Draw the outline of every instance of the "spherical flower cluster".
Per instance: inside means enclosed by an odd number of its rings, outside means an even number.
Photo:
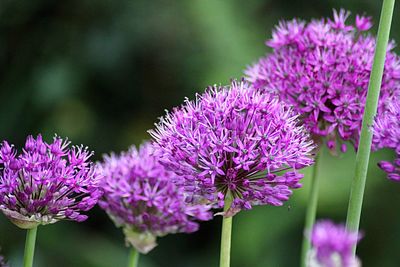
[[[374,128],[373,148],[375,150],[383,148],[387,148],[395,150],[397,158],[393,163],[386,161],[382,161],[378,164],[381,169],[388,173],[388,179],[395,181],[400,182],[400,97],[396,97],[388,106],[388,110],[386,112],[379,114],[375,120]]]
[[[187,205],[184,200],[184,195],[182,189],[176,186],[173,181],[179,178],[171,172],[167,171],[157,160],[153,153],[153,149],[150,143],[145,143],[137,150],[133,145],[127,152],[123,152],[119,155],[112,154],[104,157],[104,163],[98,164],[104,175],[102,186],[105,192],[99,203],[100,207],[106,211],[118,227],[123,227],[127,242],[143,253],[147,253],[156,246],[156,237],[168,234],[181,232],[190,233],[198,230],[199,224],[194,220],[209,220],[212,216],[207,205]]]
[[[93,164],[89,160],[93,153],[88,151],[87,148],[74,146],[68,149],[70,142],[55,136],[53,143],[49,144],[43,141],[40,134],[36,139],[31,136],[27,137],[24,149],[18,155],[16,149],[5,140],[2,144],[0,150],[0,209],[13,223],[22,228],[31,228],[41,224],[50,224],[62,219],[67,219],[81,222],[88,218],[81,212],[90,210],[97,203],[102,191],[97,187],[98,175]]]
[[[356,245],[359,240],[359,235],[355,232],[351,232],[347,231],[344,225],[336,225],[330,221],[320,221],[315,224],[311,234],[311,238],[312,248],[309,253],[308,263],[308,267],[356,267],[360,266],[359,260],[352,255],[352,248]]]
[[[1,254],[0,256],[0,267],[8,267],[8,266],[3,256]]]
[[[306,126],[316,138],[326,137],[326,145],[334,152],[339,148],[343,152],[347,151],[345,141],[349,141],[357,149],[369,79],[373,61],[375,45],[375,38],[368,34],[362,34],[372,26],[370,17],[356,16],[355,25],[347,25],[346,21],[350,13],[340,9],[340,12],[334,11],[334,19],[327,19],[313,20],[308,23],[298,19],[280,22],[270,39],[266,43],[274,51],[262,58],[255,64],[246,70],[247,80],[251,82],[261,91],[278,94],[281,99],[293,105],[296,111],[300,113]],[[384,112],[393,95],[400,90],[400,61],[398,56],[390,50],[394,47],[393,41],[389,46],[384,68],[384,72],[378,108],[378,112]]]
[[[287,106],[267,94],[262,94],[247,83],[233,81],[231,85],[226,87],[216,86],[207,88],[205,94],[197,95],[195,101],[186,100],[180,108],[175,108],[172,113],[167,113],[150,133],[155,140],[155,146],[161,162],[169,169],[174,171],[183,178],[183,185],[187,194],[187,201],[193,203],[200,203],[204,201],[222,206],[227,195],[234,199],[230,211],[237,211],[241,209],[250,209],[252,205],[259,205],[266,204],[278,206],[288,199],[292,192],[291,189],[301,187],[299,180],[304,176],[295,170],[313,164],[311,155],[314,148],[313,144],[304,128],[298,125],[297,115]]]

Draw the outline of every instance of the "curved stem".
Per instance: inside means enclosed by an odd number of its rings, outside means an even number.
[[[366,179],[368,167],[373,134],[370,128],[373,125],[374,117],[376,113],[382,79],[387,48],[395,0],[384,0],[383,3],[378,31],[374,60],[370,77],[368,91],[362,125],[360,140],[356,160],[355,175],[352,182],[349,204],[348,208],[346,225],[349,230],[354,231],[358,231],[361,214]],[[353,253],[355,256],[356,245],[353,249]]]
[[[318,199],[319,187],[319,179],[318,175],[321,160],[322,148],[316,156],[315,161],[312,172],[310,193],[307,207],[306,212],[303,241],[302,245],[301,256],[301,267],[307,267],[307,254],[311,247],[309,236],[308,236],[315,222],[316,216]]]
[[[27,231],[25,247],[23,263],[23,267],[31,267],[33,266],[33,262],[35,246],[37,231],[37,227],[33,227],[35,228],[29,229]]]
[[[230,259],[231,241],[232,219],[232,217],[227,217],[223,216],[222,227],[221,241],[220,258],[220,267],[229,267],[230,265]],[[228,211],[231,206],[233,199],[230,193],[231,192],[228,192],[225,197],[224,212]]]
[[[137,267],[138,265],[139,257],[140,255],[138,251],[133,247],[132,247],[130,252],[129,255],[128,267]]]

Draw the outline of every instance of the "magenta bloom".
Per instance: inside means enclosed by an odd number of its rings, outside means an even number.
[[[103,184],[104,194],[99,203],[100,207],[104,209],[118,227],[123,227],[127,242],[134,246],[142,253],[147,253],[156,246],[155,237],[181,232],[190,233],[198,230],[199,224],[194,220],[209,220],[212,216],[207,205],[187,205],[184,201],[184,192],[172,182],[179,177],[164,168],[153,154],[153,147],[148,143],[144,143],[138,150],[133,146],[127,152],[123,152],[119,155],[112,154],[104,157],[104,163],[99,164],[104,176]]]
[[[312,249],[309,254],[309,267],[355,267],[360,266],[359,260],[352,257],[352,247],[356,245],[359,240],[359,235],[355,232],[351,232],[347,231],[344,225],[336,225],[330,221],[324,220],[316,223],[311,233],[311,237]]]
[[[373,26],[371,17],[366,17],[358,15],[356,15],[356,19],[355,22],[356,28],[360,31],[366,31],[370,29]]]
[[[162,163],[169,169],[174,171],[182,178],[189,203],[197,203],[205,201],[209,203],[223,205],[225,197],[229,191],[234,199],[231,211],[242,209],[250,209],[252,205],[261,205],[265,204],[278,206],[288,199],[293,189],[301,187],[299,180],[304,176],[295,170],[312,164],[311,154],[314,147],[307,132],[298,123],[297,115],[287,106],[281,103],[275,98],[256,90],[248,83],[233,81],[231,85],[226,87],[216,86],[208,88],[204,94],[196,96],[196,101],[186,100],[182,106],[174,109],[172,113],[167,113],[150,133],[155,140],[155,147]]]
[[[331,150],[336,151],[339,147],[342,152],[346,151],[345,141],[349,141],[357,149],[369,79],[373,60],[375,44],[375,38],[367,33],[362,33],[372,27],[371,18],[357,15],[355,25],[345,24],[350,13],[340,9],[340,12],[334,11],[334,19],[326,19],[314,20],[307,22],[297,19],[280,22],[270,39],[266,43],[273,51],[262,58],[255,64],[246,70],[247,80],[253,83],[255,87],[263,92],[276,93],[281,99],[294,106],[295,110],[301,114],[301,119],[315,137],[326,137],[326,143]],[[387,104],[400,89],[400,58],[390,50],[395,46],[390,42],[386,60],[382,86],[378,108],[379,113],[385,112]]]
[[[88,160],[94,152],[89,152],[87,148],[74,146],[68,148],[70,142],[55,136],[53,143],[49,144],[43,141],[40,134],[36,139],[28,135],[24,148],[20,154],[7,141],[3,141],[0,150],[0,210],[14,223],[18,226],[25,229],[34,227],[40,224],[50,224],[62,219],[76,220],[80,222],[86,220],[87,216],[81,213],[89,210],[96,204],[101,193],[97,185],[98,175],[93,164]]]
[[[396,152],[397,158],[393,163],[386,161],[381,161],[378,166],[383,170],[388,173],[388,179],[395,181],[400,182],[400,98],[396,97],[388,106],[388,110],[385,112],[378,115],[375,121],[374,128],[373,149],[375,150],[383,148],[387,148],[392,149]]]

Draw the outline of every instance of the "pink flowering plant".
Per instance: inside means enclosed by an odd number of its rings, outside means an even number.
[[[394,150],[397,158],[392,161],[380,161],[379,166],[391,180],[400,182],[400,57],[393,52],[394,42],[388,41],[395,0],[384,0],[377,38],[369,32],[373,26],[371,17],[356,15],[353,24],[349,22],[350,12],[341,9],[333,12],[333,17],[307,21],[296,19],[280,22],[266,42],[271,51],[244,70],[245,78],[231,81],[228,85],[214,85],[195,95],[193,100],[186,98],[181,105],[165,113],[148,133],[152,139],[137,147],[133,145],[126,151],[105,155],[98,164],[91,161],[94,152],[83,146],[71,146],[71,142],[56,135],[51,142],[46,142],[40,134],[36,137],[29,135],[22,150],[5,141],[0,144],[0,212],[18,227],[27,230],[23,267],[33,267],[37,227],[63,221],[82,222],[88,219],[88,212],[97,204],[124,234],[126,245],[130,247],[128,267],[138,267],[139,254],[147,254],[156,247],[158,238],[171,234],[197,232],[202,222],[217,218],[222,218],[220,267],[230,267],[232,220],[235,215],[258,206],[282,206],[290,199],[294,191],[302,187],[303,168],[314,166],[306,215],[300,265],[304,267],[360,267],[362,262],[356,256],[356,246],[360,239],[359,226],[370,153],[383,148]],[[318,200],[318,176],[324,173],[320,163],[322,143],[334,155],[346,152],[349,143],[357,153],[346,221],[346,225],[338,225],[326,220],[315,223]],[[0,255],[0,267],[6,266],[4,257]]]
[[[372,27],[371,17],[357,15],[354,25],[347,22],[351,13],[342,9],[338,11],[334,10],[334,15],[332,19],[315,19],[308,22],[298,19],[280,22],[272,34],[272,38],[266,41],[266,45],[272,48],[272,52],[263,57],[256,63],[247,68],[245,72],[248,81],[252,82],[257,89],[265,92],[277,94],[280,98],[293,106],[295,110],[301,114],[302,120],[316,140],[323,137],[329,149],[335,153],[339,148],[342,153],[347,150],[346,141],[350,142],[357,149],[361,130],[362,118],[365,107],[368,85],[373,62],[376,43],[376,38],[366,31]],[[388,105],[400,91],[400,58],[392,50],[395,46],[393,40],[388,46],[378,106],[378,113],[385,113],[388,109]]]
[[[81,222],[87,219],[87,215],[83,214],[96,205],[98,200],[103,193],[98,183],[100,176],[94,164],[89,160],[93,153],[83,146],[70,146],[70,142],[55,135],[52,143],[46,143],[39,134],[36,138],[28,136],[24,147],[19,154],[12,144],[11,146],[7,141],[3,141],[0,148],[0,209],[7,218],[20,228],[27,229],[27,244],[28,251],[24,258],[24,266],[31,266],[33,261],[33,252],[35,244],[37,226],[49,224],[62,220],[69,220]]]
[[[4,140],[0,149],[0,162],[2,166],[0,182],[0,210],[17,226],[28,230],[40,224],[49,224],[65,219],[81,222],[88,218],[82,213],[94,207],[102,193],[98,185],[99,175],[96,171],[95,166],[88,160],[94,153],[82,146],[68,147],[70,142],[57,137],[49,144],[43,141],[40,134],[36,139],[29,135],[22,153],[18,155],[15,148]]]
[[[230,245],[230,241],[232,216],[242,209],[249,209],[254,205],[265,205],[280,206],[289,199],[293,189],[299,188],[303,175],[296,170],[313,164],[312,154],[314,147],[309,135],[299,122],[297,114],[288,106],[278,100],[278,98],[255,89],[252,85],[246,82],[232,81],[231,86],[215,86],[207,88],[203,94],[197,94],[195,101],[185,100],[184,104],[161,118],[155,129],[150,131],[155,141],[154,146],[162,164],[184,179],[180,183],[187,195],[186,201],[190,203],[208,203],[217,207],[224,206],[221,251],[221,266],[229,266],[229,255],[225,248]]]
[[[156,238],[175,233],[191,233],[198,230],[199,224],[196,220],[204,221],[212,218],[208,205],[187,205],[182,187],[177,186],[173,181],[181,178],[160,164],[153,152],[153,146],[148,141],[137,148],[132,146],[129,150],[118,155],[112,153],[104,156],[104,161],[99,164],[100,171],[103,175],[102,186],[104,193],[98,205],[103,208],[118,227],[122,227],[127,243],[133,247],[132,252],[133,256],[131,261],[137,261],[138,253],[149,253],[156,245]]]
[[[312,249],[308,252],[307,267],[357,267],[361,266],[360,260],[352,256],[352,248],[356,245],[360,238],[360,235],[356,232],[352,232],[346,229],[345,225],[337,225],[328,220],[321,220],[316,223],[310,233],[309,233],[312,245]]]
[[[394,148],[393,135],[389,142],[386,138],[388,131],[394,132],[395,125],[383,131],[378,130],[387,125],[393,116],[393,104],[400,92],[400,59],[392,50],[395,46],[394,42],[382,41],[380,45],[383,53],[376,53],[377,39],[367,31],[372,27],[371,17],[356,15],[354,24],[348,23],[350,12],[342,10],[333,12],[333,18],[314,19],[309,22],[298,19],[287,21],[281,21],[272,34],[272,38],[265,42],[273,50],[245,70],[246,79],[262,92],[278,95],[280,99],[293,106],[294,110],[300,114],[300,118],[318,144],[325,142],[331,153],[346,152],[348,142],[357,150],[361,144],[365,146],[358,153],[363,156],[363,171],[358,170],[365,178],[370,151],[372,134],[371,127],[376,112],[380,115],[376,126],[375,149],[383,147]],[[313,173],[309,203],[306,214],[305,231],[309,231],[315,221],[318,197],[318,175],[319,155],[317,155]],[[397,175],[396,160],[394,165],[388,162],[381,162],[379,166],[389,173],[390,179],[396,179]],[[310,240],[306,237],[303,244],[302,261],[304,266],[307,252],[310,248]],[[359,215],[360,204],[350,205],[349,213]],[[354,186],[359,189],[357,202],[362,201],[363,190],[361,185]],[[367,137],[361,143],[362,129]],[[382,60],[377,66],[377,54]],[[350,221],[359,221],[356,217]],[[374,91],[368,90],[372,85]],[[365,106],[369,104],[370,110]]]

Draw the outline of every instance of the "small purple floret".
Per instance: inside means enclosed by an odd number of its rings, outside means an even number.
[[[87,216],[82,213],[91,209],[97,202],[102,193],[98,186],[98,175],[94,166],[88,159],[94,154],[82,146],[73,146],[69,148],[70,142],[55,136],[52,144],[47,144],[39,134],[36,139],[29,135],[22,153],[18,154],[15,148],[6,141],[1,144],[0,153],[0,209],[13,223],[22,228],[32,228],[39,224],[50,224],[62,219],[67,219],[80,222],[86,220]]]
[[[160,158],[161,163],[183,178],[183,183],[187,196],[186,201],[190,203],[200,203],[204,201],[220,206],[224,204],[224,199],[228,193],[234,197],[232,210],[249,209],[254,205],[270,205],[279,206],[289,199],[293,189],[301,187],[300,180],[303,176],[295,170],[310,165],[314,162],[311,157],[314,146],[307,132],[298,122],[298,116],[290,108],[273,97],[256,90],[248,83],[233,81],[229,87],[215,86],[207,88],[204,94],[196,96],[196,100],[192,101],[186,100],[182,106],[174,109],[172,113],[167,113],[150,133],[155,141],[154,145]]]
[[[295,111],[299,112],[303,121],[314,137],[319,139],[325,136],[325,143],[332,152],[346,151],[342,144],[348,140],[357,150],[369,79],[375,50],[375,38],[366,32],[372,25],[371,18],[357,15],[355,25],[345,23],[350,13],[344,10],[334,11],[334,19],[321,19],[308,22],[297,19],[280,22],[272,34],[272,38],[265,43],[273,50],[246,70],[247,80],[253,83],[255,87],[264,92],[277,94],[283,100],[294,106]],[[400,58],[393,52],[394,42],[390,42],[385,62],[383,79],[378,107],[378,114],[387,111],[387,105],[400,90]]]
[[[360,266],[359,260],[352,256],[352,248],[356,245],[360,238],[360,236],[355,232],[351,232],[347,231],[344,225],[336,225],[330,221],[326,220],[323,220],[316,223],[311,233],[311,239],[312,249],[309,254],[309,267],[356,267]]]
[[[356,15],[356,19],[355,22],[357,30],[362,31],[366,31],[370,29],[373,26],[372,19],[371,17],[367,17],[358,15]]]
[[[172,172],[168,171],[158,161],[157,157],[153,155],[153,149],[150,143],[145,143],[137,150],[133,145],[127,152],[123,152],[119,155],[112,154],[104,157],[104,163],[98,164],[104,176],[102,184],[105,193],[99,202],[100,207],[106,211],[118,227],[122,227],[126,236],[126,240],[143,253],[147,253],[156,245],[155,238],[166,234],[182,232],[190,233],[198,230],[199,225],[195,220],[208,220],[212,218],[207,205],[187,205],[184,200],[184,191],[172,182],[181,179]]]

